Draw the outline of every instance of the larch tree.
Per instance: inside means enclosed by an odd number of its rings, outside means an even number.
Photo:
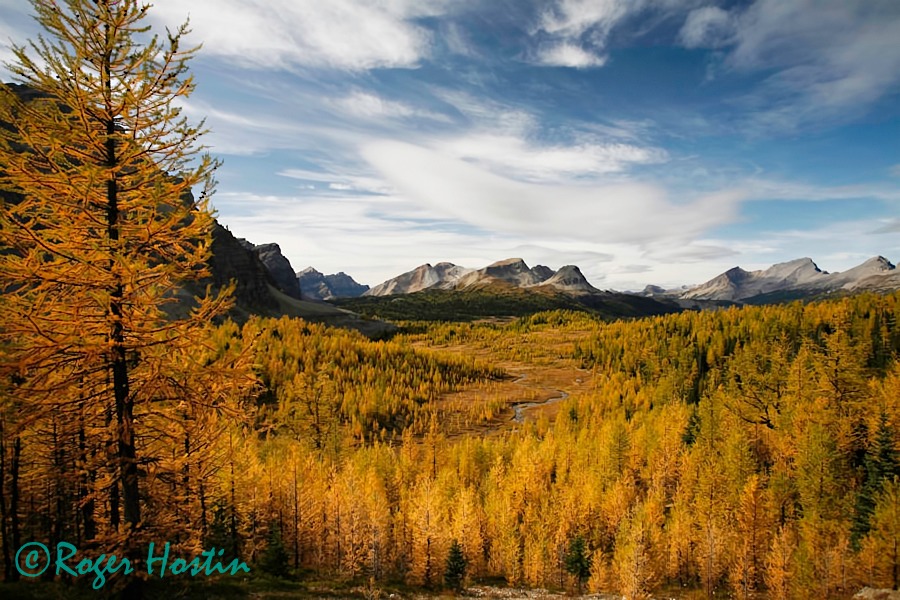
[[[106,488],[110,530],[129,538],[148,521],[143,506],[144,448],[152,447],[153,424],[177,418],[191,402],[212,409],[236,391],[227,353],[207,343],[209,322],[229,308],[230,289],[202,291],[210,250],[213,217],[208,205],[216,163],[198,143],[204,125],[190,125],[176,104],[195,88],[186,64],[197,50],[183,48],[186,24],[160,39],[143,23],[149,9],[136,0],[30,0],[44,33],[26,45],[12,47],[15,60],[7,66],[22,87],[0,85],[0,191],[0,289],[3,293],[3,321],[0,325],[0,374],[33,423],[54,412],[64,418],[90,417],[106,443],[115,466],[113,480]],[[203,190],[195,200],[191,188]]]

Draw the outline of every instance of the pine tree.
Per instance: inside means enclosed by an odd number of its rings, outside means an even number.
[[[467,565],[467,561],[458,540],[454,539],[451,544],[445,564],[444,578],[444,582],[447,587],[455,591],[461,591],[465,576]]]
[[[863,463],[865,468],[865,481],[857,497],[855,517],[853,523],[851,542],[854,547],[858,549],[860,540],[868,533],[870,526],[870,520],[875,508],[876,498],[882,489],[885,482],[889,482],[896,476],[900,475],[900,459],[894,445],[894,433],[887,420],[887,415],[882,413],[873,445],[866,451]]]
[[[279,577],[287,577],[289,573],[289,557],[282,538],[281,530],[277,523],[273,523],[270,527],[265,549],[260,561],[260,568],[267,573]]]
[[[133,533],[153,522],[155,515],[146,514],[141,464],[168,441],[152,437],[168,422],[189,411],[173,411],[174,403],[216,406],[232,394],[233,373],[220,352],[206,343],[210,321],[228,308],[230,289],[194,298],[189,310],[177,300],[206,276],[213,220],[208,204],[217,163],[196,144],[204,130],[181,117],[174,101],[190,94],[194,86],[186,65],[197,49],[182,49],[185,24],[161,41],[142,24],[149,8],[134,0],[30,0],[44,33],[28,46],[14,46],[15,62],[6,66],[25,88],[0,85],[0,180],[0,290],[4,290],[4,318],[0,330],[0,377],[17,382],[10,393],[27,407],[23,421],[35,422],[55,413],[64,419],[85,413],[105,438],[90,440],[98,447],[107,444],[114,461],[115,481],[106,487],[110,530],[122,532],[126,545],[137,548]],[[203,190],[195,201],[190,193],[196,185]]]
[[[566,570],[577,579],[579,591],[585,582],[590,576],[591,563],[585,540],[582,535],[578,535],[571,539],[564,561]]]

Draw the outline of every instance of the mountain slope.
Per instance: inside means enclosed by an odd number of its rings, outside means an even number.
[[[460,278],[453,287],[461,289],[498,282],[503,282],[511,284],[516,287],[526,288],[538,285],[554,274],[551,269],[540,265],[531,270],[521,258],[512,258],[493,263],[484,268],[473,271]]]
[[[520,288],[506,282],[496,281],[453,290],[430,289],[408,294],[338,299],[335,304],[366,316],[380,319],[436,321],[468,321],[486,318],[518,317],[549,310],[568,310],[584,312],[610,319],[648,316],[672,313],[682,310],[675,302],[642,297],[623,293],[602,292],[576,295],[561,292],[549,287]]]
[[[576,295],[600,293],[600,291],[589,283],[578,267],[573,265],[567,265],[562,267],[554,274],[541,283],[539,287],[546,287]]]
[[[432,288],[444,288],[451,287],[462,277],[469,273],[472,269],[467,269],[448,262],[442,262],[435,265],[425,264],[371,288],[362,295],[367,296],[382,296],[412,293]]]

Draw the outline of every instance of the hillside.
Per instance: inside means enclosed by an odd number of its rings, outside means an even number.
[[[468,321],[493,317],[513,317],[530,315],[541,311],[562,309],[583,312],[606,318],[636,317],[676,312],[681,309],[673,302],[611,292],[579,293],[572,294],[541,286],[527,289],[504,283],[483,281],[463,289],[446,290],[430,289],[414,293],[376,297],[366,296],[350,299],[338,299],[331,302],[336,306],[348,309],[368,317],[393,320],[454,321]]]

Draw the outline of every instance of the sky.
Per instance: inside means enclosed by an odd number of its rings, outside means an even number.
[[[190,42],[204,45],[190,64],[197,90],[181,102],[185,115],[210,127],[204,141],[222,162],[213,203],[223,226],[256,244],[276,242],[297,271],[310,265],[325,273],[344,272],[372,286],[424,263],[447,261],[475,269],[511,256],[555,268],[575,263],[597,288],[623,290],[701,283],[736,265],[749,270],[810,256],[824,271],[842,271],[877,255],[900,261],[900,4],[892,0],[218,0],[157,0],[147,14],[155,32],[190,20]],[[0,59],[11,60],[7,45],[33,39],[39,31],[26,0],[0,0]]]

